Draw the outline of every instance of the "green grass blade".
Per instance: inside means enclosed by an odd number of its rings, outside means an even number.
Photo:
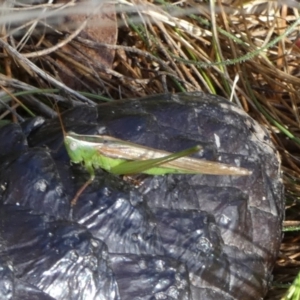
[[[300,300],[300,273],[298,273],[298,274],[294,281],[284,296],[284,297],[281,298],[281,300]]]

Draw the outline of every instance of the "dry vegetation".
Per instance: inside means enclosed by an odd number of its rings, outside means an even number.
[[[293,0],[275,1],[260,0],[240,1],[221,0],[214,4],[210,1],[201,1],[186,0],[175,2],[136,0],[123,0],[107,3],[90,1],[45,3],[26,1],[19,2],[2,2],[0,21],[1,34],[0,45],[0,75],[1,119],[12,110],[14,119],[21,119],[34,113],[50,117],[56,114],[49,103],[54,100],[70,106],[86,102],[92,105],[100,101],[141,96],[167,92],[198,91],[217,94],[231,99],[262,124],[268,128],[282,157],[284,179],[286,190],[286,220],[284,225],[286,230],[294,229],[285,234],[277,264],[274,270],[274,285],[265,299],[280,299],[288,286],[281,286],[293,281],[300,269],[300,239],[296,228],[300,226],[299,206],[300,184],[300,164],[299,160],[300,140],[300,118],[298,106],[300,101],[300,72],[299,3]]]

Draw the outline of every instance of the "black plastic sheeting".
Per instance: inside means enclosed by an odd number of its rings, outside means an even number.
[[[83,106],[77,107],[63,114],[63,119],[68,131],[84,134],[108,134],[115,137],[156,148],[175,152],[199,144],[205,149],[197,157],[241,166],[253,170],[252,175],[243,177],[200,175],[139,176],[140,185],[135,188],[131,182],[98,169],[95,180],[80,197],[76,206],[71,209],[70,202],[78,188],[90,177],[80,165],[71,165],[63,145],[61,127],[57,119],[43,122],[39,117],[20,126],[8,125],[0,129],[0,299],[79,300],[197,299],[254,300],[261,299],[266,293],[281,240],[281,227],[284,209],[283,192],[278,155],[266,131],[240,109],[220,97],[198,93],[171,95],[160,95],[135,100],[114,102],[93,107]]]

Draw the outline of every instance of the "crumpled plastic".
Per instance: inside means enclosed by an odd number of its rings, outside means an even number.
[[[14,124],[0,129],[0,199],[0,299],[62,299],[66,300],[115,299],[195,299],[255,300],[264,296],[270,283],[272,269],[279,250],[284,209],[283,190],[279,158],[267,132],[244,112],[223,98],[198,92],[185,94],[150,96],[142,99],[118,101],[93,107],[81,106],[65,112],[62,117],[67,130],[82,134],[104,134],[156,148],[174,152],[200,144],[204,149],[195,156],[205,159],[214,160],[250,169],[253,173],[249,176],[228,176],[196,175],[138,176],[139,187],[121,177],[98,170],[94,181],[79,198],[75,208],[69,205],[76,192],[89,176],[82,166],[71,164],[64,148],[62,130],[58,119],[43,122],[32,122],[23,129]]]

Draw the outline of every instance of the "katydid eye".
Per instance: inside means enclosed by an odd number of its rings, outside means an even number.
[[[73,141],[70,143],[70,150],[75,151],[78,147],[77,143]]]

